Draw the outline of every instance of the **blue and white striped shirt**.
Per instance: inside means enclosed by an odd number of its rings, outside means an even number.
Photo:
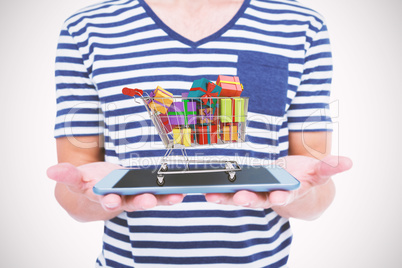
[[[331,120],[329,114],[329,99],[332,70],[331,53],[326,25],[320,15],[296,1],[288,0],[246,0],[233,19],[219,31],[197,42],[190,41],[176,33],[164,24],[143,0],[111,0],[85,8],[66,20],[60,35],[56,63],[57,111],[55,137],[91,135],[104,135],[106,161],[129,167],[157,164],[166,151],[154,127],[144,106],[121,94],[122,86],[140,88],[151,93],[158,85],[177,95],[189,90],[194,79],[206,78],[213,81],[221,74],[239,76],[245,90],[242,95],[250,97],[246,142],[233,145],[205,146],[188,149],[189,157],[206,158],[233,159],[242,164],[267,164],[288,154],[288,131],[331,131]],[[199,267],[210,265],[214,267],[240,266],[245,267],[282,267],[286,265],[292,236],[288,219],[281,218],[271,209],[251,209],[207,203],[202,195],[188,195],[182,204],[165,207],[161,206],[147,211],[124,213],[115,218],[105,222],[103,251],[97,261],[98,266],[115,267],[153,267],[184,264]]]

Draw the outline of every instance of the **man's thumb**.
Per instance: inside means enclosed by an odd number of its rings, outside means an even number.
[[[69,186],[79,187],[79,185],[82,181],[82,175],[80,171],[73,165],[69,163],[61,163],[56,165],[52,166],[47,169],[47,176],[51,179]]]

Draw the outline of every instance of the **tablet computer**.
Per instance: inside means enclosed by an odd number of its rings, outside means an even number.
[[[241,170],[236,172],[236,178],[232,183],[228,178],[227,172],[203,172],[189,173],[184,170],[175,174],[165,174],[164,177],[165,182],[163,186],[159,186],[157,182],[157,175],[158,169],[154,168],[126,169],[119,169],[113,171],[95,185],[93,189],[94,193],[101,195],[113,193],[123,195],[134,195],[148,193],[157,195],[164,194],[212,193],[231,193],[243,190],[247,190],[257,192],[267,192],[275,190],[295,190],[300,186],[300,182],[285,170],[279,166],[272,165],[268,166],[243,166]]]

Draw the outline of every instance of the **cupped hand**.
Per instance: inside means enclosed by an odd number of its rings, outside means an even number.
[[[276,206],[286,206],[296,202],[311,192],[315,188],[328,182],[332,176],[339,173],[347,170],[352,167],[352,162],[348,157],[334,156],[328,156],[321,160],[305,156],[288,156],[276,161],[291,174],[300,181],[301,184],[299,189],[292,191],[253,192],[247,191],[240,191],[234,194],[221,194],[217,193],[211,194],[206,194],[207,201],[216,203],[241,206],[253,208],[268,208]]]
[[[95,162],[77,167],[68,163],[61,163],[51,167],[46,171],[49,178],[59,183],[63,184],[72,192],[84,196],[88,199],[93,202],[99,203],[105,211],[129,211],[127,212],[150,209],[158,205],[171,205],[182,202],[184,196],[180,194],[164,195],[159,195],[145,194],[129,196],[122,196],[115,194],[110,194],[102,196],[94,194],[93,190],[93,186],[99,181],[113,170],[123,168],[120,166],[105,162]]]

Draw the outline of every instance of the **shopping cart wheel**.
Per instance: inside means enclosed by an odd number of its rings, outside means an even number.
[[[162,165],[160,171],[164,172],[168,171],[168,167],[166,163],[165,163],[163,164]]]
[[[229,172],[228,175],[228,179],[230,182],[234,182],[236,179],[236,174],[233,172]]]
[[[160,175],[158,175],[157,178],[156,182],[158,186],[163,186],[165,183],[164,176]]]

